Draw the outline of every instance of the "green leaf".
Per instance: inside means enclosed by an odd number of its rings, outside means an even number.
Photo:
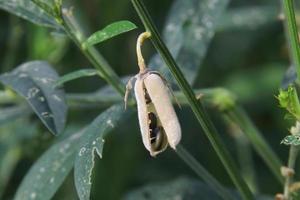
[[[3,194],[5,190],[4,190],[7,185],[12,174],[21,156],[21,147],[18,145],[6,147],[3,147],[0,143],[0,163],[1,161],[0,170],[0,199],[2,199],[1,197]]]
[[[33,3],[39,7],[48,14],[53,17],[56,15],[53,8],[53,5],[49,4],[50,3],[45,1],[45,2],[42,0],[31,0]],[[50,1],[51,3],[51,0]]]
[[[137,28],[136,25],[129,21],[124,21],[126,20],[122,21],[115,22],[107,26],[103,29],[92,34],[83,44],[83,48],[97,44],[109,39],[120,34],[130,31],[136,28]]]
[[[72,135],[68,138],[54,145],[44,153],[32,167],[26,175],[18,189],[14,199],[16,200],[41,199],[46,200],[50,200],[56,192],[73,167],[75,155],[80,139],[84,132],[83,130],[79,132]]]
[[[125,119],[124,115],[125,113],[123,105],[117,105],[113,106],[105,112],[105,115],[101,115],[95,119],[91,125],[86,129],[85,134],[85,138],[81,142],[79,150],[76,156],[74,174],[75,184],[77,191],[80,200],[90,200],[90,193],[92,181],[91,182],[92,171],[94,166],[95,152],[102,158],[102,151],[104,143],[104,139],[105,135],[113,129],[121,119]]]
[[[61,89],[54,89],[53,85],[58,79],[58,75],[47,62],[39,61],[31,61],[23,64],[19,66],[11,72],[0,75],[0,82],[11,88],[15,91],[20,95],[25,98],[33,110],[38,116],[47,128],[55,135],[61,132],[64,128],[66,120],[67,108],[64,91]]]
[[[195,0],[188,1],[177,0],[173,4],[168,16],[163,33],[163,39],[171,53],[177,62],[189,83],[193,83],[194,82],[201,64],[206,54],[210,42],[213,37],[220,19],[228,3],[228,0],[201,0],[203,1]],[[163,73],[168,80],[173,80],[171,75],[167,67],[158,54],[156,54],[151,60],[149,66],[153,66],[154,69]]]
[[[22,156],[22,152],[23,144],[27,142],[33,138],[37,134],[36,124],[31,122],[26,119],[18,119],[20,120],[13,121],[0,126],[0,164],[1,162],[0,169],[0,199],[2,199],[1,196],[5,191],[5,189],[9,183],[15,169],[18,163]],[[23,128],[26,127],[26,129]]]
[[[61,28],[56,22],[53,17],[50,16],[46,13],[39,7],[29,0],[0,0],[0,9],[6,10],[6,11],[18,16],[22,18],[38,25],[49,27],[57,29],[61,29]]]
[[[61,77],[56,81],[55,86],[56,87],[60,86],[67,82],[72,81],[72,80],[84,77],[91,76],[99,75],[99,71],[95,69],[83,69],[81,70],[75,71],[67,74]]]
[[[261,26],[271,22],[275,22],[278,21],[278,16],[280,12],[278,8],[279,7],[271,6],[252,6],[254,7],[249,7],[235,8],[231,9],[224,13],[224,14],[218,24],[218,31],[239,29],[237,30],[243,29],[243,30],[247,29],[254,30]]]
[[[221,200],[224,198],[219,197],[212,188],[202,182],[187,178],[177,178],[175,180],[163,183],[152,183],[142,187],[138,188],[135,190],[130,192],[125,196],[124,200],[171,200],[176,199],[193,200],[197,199],[206,200]],[[260,200],[271,200],[274,198],[262,196],[260,196],[255,199]],[[234,199],[240,199],[237,192],[228,190],[237,198]]]
[[[75,163],[75,182],[80,198],[84,194],[89,193],[88,188],[84,180],[89,180],[91,169],[89,168],[92,161],[92,155],[90,151],[96,150],[102,153],[103,142],[102,139],[106,134],[114,128],[111,124],[116,125],[118,121],[126,118],[121,115],[124,109],[121,105],[116,105],[108,109],[102,113],[89,125],[80,131],[57,143],[45,152],[31,168],[26,175],[16,193],[15,200],[41,199],[46,200],[50,200],[56,192],[67,176]],[[79,155],[87,155],[82,157],[82,161]],[[82,171],[83,168],[90,171]],[[82,186],[82,188],[78,188],[78,186]]]
[[[288,90],[282,90],[282,89],[279,91],[278,100],[281,107],[284,108],[293,116],[298,120],[300,120],[300,104],[296,89],[294,86],[290,85],[287,89]]]
[[[25,105],[17,105],[19,106],[15,106],[6,108],[0,108],[0,125],[2,125],[6,123],[10,122],[17,119],[21,117],[27,116],[27,115],[31,114],[31,110]]]
[[[289,135],[284,138],[281,142],[281,144],[290,145],[300,145],[300,135],[298,134],[294,135]]]

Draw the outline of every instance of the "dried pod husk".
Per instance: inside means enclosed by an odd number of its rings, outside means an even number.
[[[136,75],[136,80],[134,88],[137,103],[139,123],[142,135],[143,142],[146,148],[152,156],[154,156],[165,150],[169,144],[173,149],[176,149],[176,145],[180,142],[181,138],[181,130],[180,125],[172,104],[169,92],[169,89],[161,76],[158,72],[148,71],[144,73]]]

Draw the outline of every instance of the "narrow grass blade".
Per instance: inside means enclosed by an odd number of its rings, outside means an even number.
[[[83,70],[78,70],[67,74],[59,78],[54,85],[54,87],[57,87],[62,85],[67,82],[80,78],[85,77],[94,76],[99,74],[98,70],[94,69],[81,69]]]

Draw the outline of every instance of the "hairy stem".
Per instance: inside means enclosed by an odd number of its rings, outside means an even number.
[[[288,169],[293,170],[294,170],[297,156],[299,151],[299,147],[297,146],[291,145],[290,148],[288,162]],[[290,198],[290,195],[289,188],[291,184],[293,181],[293,176],[292,174],[285,176],[284,190],[284,198],[287,200],[291,199]]]

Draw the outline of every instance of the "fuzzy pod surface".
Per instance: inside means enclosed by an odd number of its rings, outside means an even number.
[[[161,75],[157,72],[151,71],[147,71],[147,72],[136,75],[136,81],[134,86],[134,90],[137,103],[138,115],[139,123],[141,131],[143,143],[146,148],[150,153],[151,156],[155,156],[165,150],[169,144],[171,148],[176,149],[176,145],[180,142],[181,138],[181,128],[170,97],[170,93],[169,89]]]

